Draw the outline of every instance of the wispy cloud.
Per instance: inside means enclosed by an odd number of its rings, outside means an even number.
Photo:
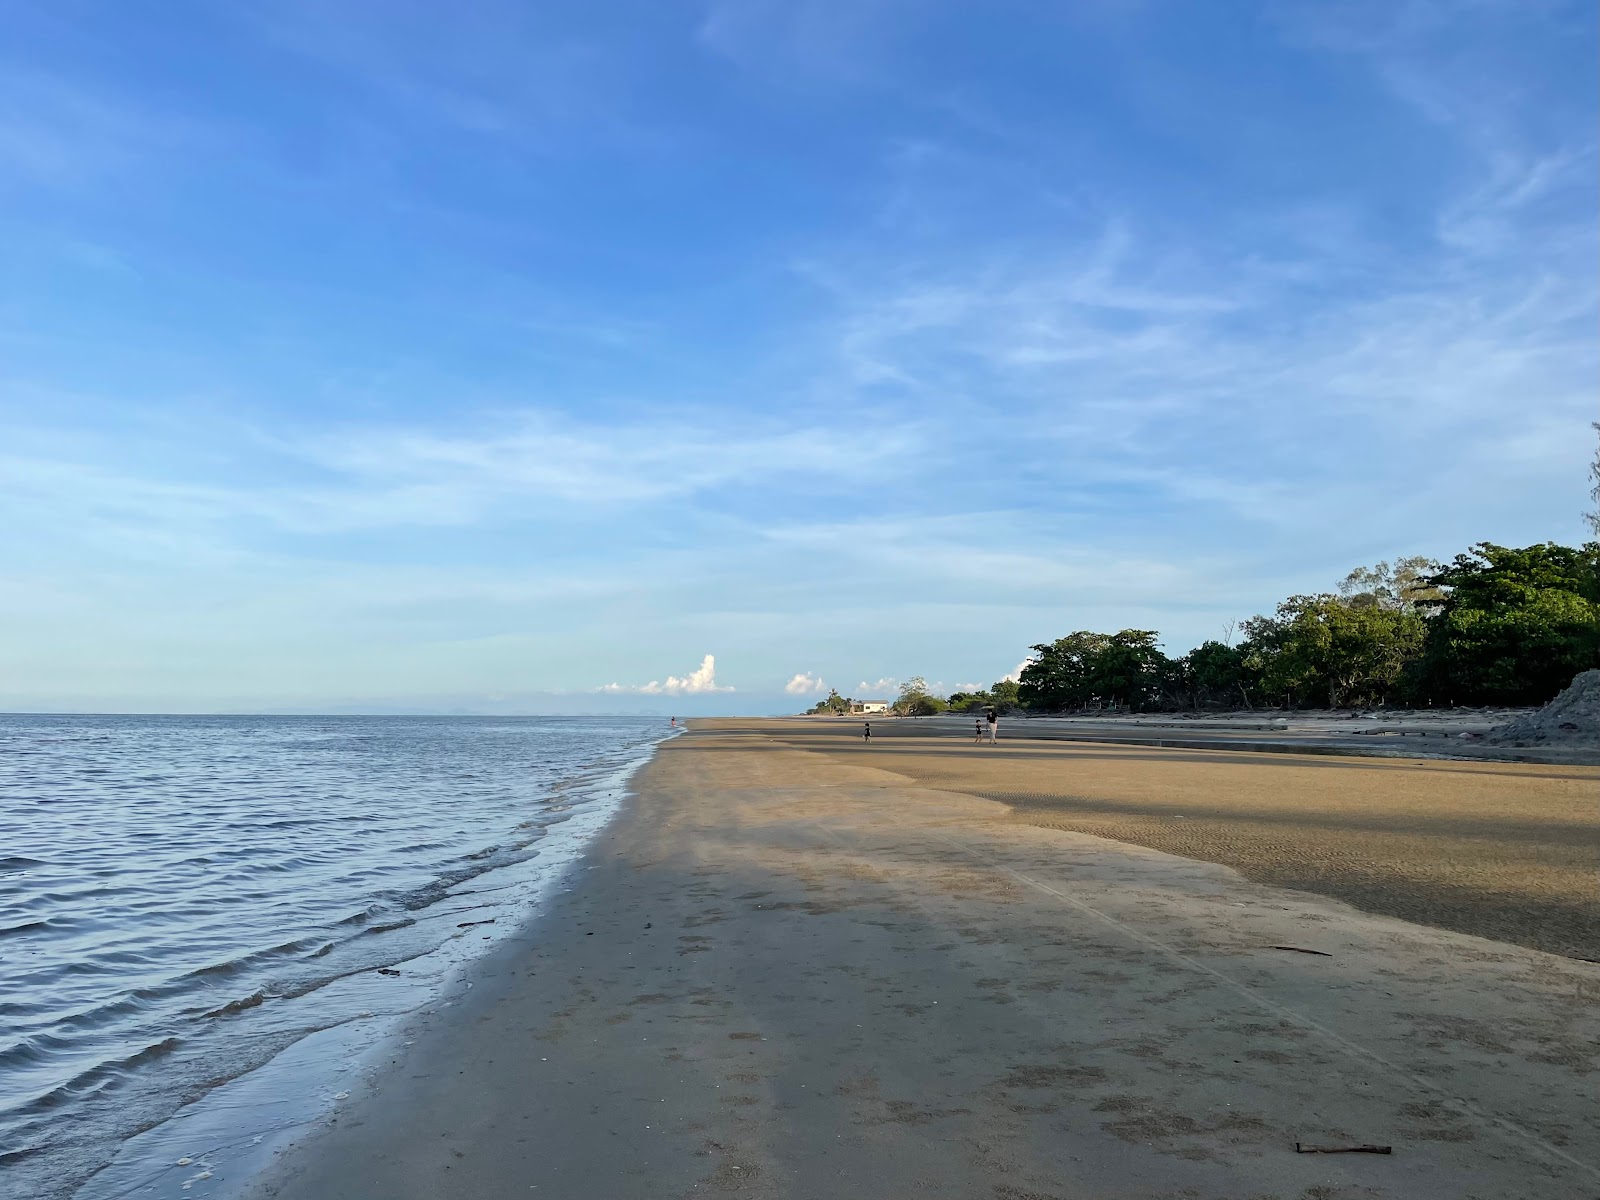
[[[811,479],[863,479],[909,453],[915,438],[904,430],[845,431],[818,426],[759,428],[764,422],[739,421],[737,427],[718,428],[689,419],[665,424],[616,422],[596,427],[530,413],[494,433],[472,436],[372,429],[301,444],[297,450],[311,461],[369,489],[401,499],[410,488],[444,488],[478,509],[500,497],[546,498],[589,505],[637,503],[698,493],[719,487]]]
[[[243,522],[304,534],[390,528],[467,526],[491,518],[539,519],[541,504],[553,507],[546,520],[573,510],[611,512],[672,500],[688,500],[726,489],[861,485],[895,476],[911,466],[917,437],[904,428],[842,430],[746,421],[726,430],[692,422],[591,425],[547,414],[528,413],[493,422],[494,428],[471,434],[376,426],[299,437],[235,427],[231,452],[257,480],[207,477],[208,449],[187,456],[164,448],[160,464],[141,469],[125,446],[55,434],[28,419],[11,423],[11,445],[37,444],[33,452],[0,455],[0,496],[50,513],[54,522],[113,523],[130,534],[187,536]]]
[[[211,140],[197,117],[159,110],[144,99],[119,94],[80,80],[0,62],[6,68],[0,71],[0,184],[21,182],[56,187],[102,185],[109,177],[155,160],[169,167],[179,165],[176,156],[182,149],[193,153]]]

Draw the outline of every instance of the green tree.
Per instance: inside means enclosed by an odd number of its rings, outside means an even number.
[[[1060,710],[1086,707],[1095,700],[1091,686],[1092,666],[1109,641],[1108,635],[1086,631],[1076,631],[1052,642],[1033,645],[1031,659],[1021,672],[1018,693],[1023,702],[1034,708]]]
[[[1232,646],[1220,641],[1208,639],[1178,662],[1182,680],[1187,687],[1194,707],[1250,705],[1249,689],[1256,680],[1247,665],[1247,654],[1244,648]]]
[[[1419,670],[1425,694],[1434,702],[1449,704],[1538,704],[1549,700],[1580,671],[1600,665],[1600,542],[1574,548],[1547,543],[1516,549],[1480,542],[1431,578],[1443,594],[1425,606],[1433,613]]]
[[[1409,556],[1396,560],[1392,567],[1387,561],[1381,561],[1373,567],[1361,567],[1350,572],[1340,584],[1339,593],[1346,603],[1356,607],[1375,607],[1410,612],[1441,598],[1444,593],[1431,580],[1442,568],[1441,564],[1424,556]]]
[[[1138,710],[1148,706],[1158,695],[1169,661],[1156,644],[1159,635],[1156,631],[1127,629],[1110,636],[1094,663],[1092,686],[1099,695],[1112,704]]]
[[[934,715],[945,710],[947,706],[943,700],[930,694],[925,679],[920,675],[912,678],[902,685],[899,695],[892,708],[895,713],[904,716],[921,716]]]
[[[1079,709],[1088,707],[1123,706],[1136,710],[1148,706],[1160,693],[1160,686],[1168,661],[1156,645],[1155,631],[1127,629],[1113,635],[1081,630],[1052,642],[1033,645],[1033,657],[1022,672],[1017,694],[1020,700],[1031,707],[1047,709]]]
[[[1010,711],[1026,707],[1019,695],[1020,685],[1017,679],[1003,679],[992,684],[989,690],[990,703],[1002,711]]]
[[[1597,447],[1589,468],[1590,496],[1592,507],[1584,515],[1591,533],[1600,538],[1600,439],[1597,439]],[[1592,425],[1597,435],[1600,435],[1600,421]]]
[[[1243,666],[1259,673],[1262,693],[1291,706],[1363,706],[1384,704],[1400,689],[1409,664],[1420,654],[1426,632],[1423,616],[1398,604],[1392,607],[1370,601],[1358,602],[1330,594],[1291,597],[1278,605],[1274,617],[1255,616],[1243,624],[1247,636]]]
[[[826,714],[843,715],[849,712],[853,703],[849,698],[843,697],[835,689],[830,691],[828,696],[820,700],[808,711],[810,715],[821,715]]]

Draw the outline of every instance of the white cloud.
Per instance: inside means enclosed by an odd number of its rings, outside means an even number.
[[[571,510],[605,517],[641,505],[703,500],[719,489],[760,486],[766,494],[791,484],[813,487],[821,480],[856,488],[883,481],[917,458],[918,436],[905,428],[835,430],[820,426],[777,424],[740,434],[684,420],[664,425],[649,421],[588,424],[530,408],[476,430],[444,432],[385,424],[310,436],[266,434],[237,424],[193,431],[185,438],[162,426],[128,432],[117,444],[90,437],[62,437],[48,426],[15,417],[0,426],[10,452],[0,458],[0,497],[37,510],[190,537],[233,521],[295,534],[329,535],[389,528],[464,528],[499,519],[553,520]],[[220,444],[238,468],[229,476],[207,475],[193,464],[213,459]]]
[[[793,695],[801,695],[817,693],[821,693],[827,690],[827,684],[819,677],[804,672],[795,674],[785,685],[784,692]]]
[[[877,477],[887,462],[912,450],[911,439],[901,431],[842,431],[820,427],[777,427],[745,433],[685,422],[585,425],[530,409],[502,428],[462,435],[403,429],[367,430],[288,449],[340,474],[359,496],[391,500],[402,514],[421,505],[442,514],[441,524],[472,517],[502,501],[546,499],[602,507],[691,496],[714,488],[746,484],[770,486],[778,479],[827,477],[863,480]]]
[[[643,685],[624,685],[613,682],[595,690],[604,694],[674,695],[688,695],[731,692],[735,690],[732,686],[718,685],[715,679],[715,656],[707,653],[698,668],[683,677],[670,676],[663,682],[653,680]]]
[[[860,698],[898,695],[901,684],[897,678],[884,677],[873,683],[863,681],[858,684],[855,690],[855,695]]]

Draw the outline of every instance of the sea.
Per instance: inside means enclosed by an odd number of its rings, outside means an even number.
[[[660,717],[325,717],[0,715],[0,1195],[8,1198],[225,1197],[282,1140],[335,1110],[361,1060],[411,1012],[456,1002],[470,961],[525,925],[555,888],[570,886],[578,861],[618,808],[629,777],[670,729]]]

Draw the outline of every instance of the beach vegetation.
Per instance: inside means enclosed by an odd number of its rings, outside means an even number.
[[[806,715],[845,715],[851,712],[855,702],[851,699],[840,695],[836,689],[830,689],[828,696],[820,700],[808,711]]]
[[[1355,569],[1331,592],[1290,596],[1268,613],[1239,623],[1240,639],[1209,640],[1178,658],[1166,657],[1155,631],[1128,629],[1115,633],[1081,630],[1036,646],[1008,699],[1039,711],[1139,711],[1217,708],[1526,705],[1547,702],[1583,670],[1600,666],[1600,542],[1577,548],[1547,543],[1517,549],[1484,542],[1445,565],[1419,555]],[[963,707],[977,706],[979,693],[951,697]],[[1002,704],[999,683],[983,702]]]
[[[1582,670],[1600,666],[1600,542],[1576,548],[1547,543],[1514,550],[1487,542],[1476,545],[1431,578],[1443,594],[1425,604],[1431,615],[1418,673],[1418,690],[1435,703],[1524,705],[1548,702]]]
[[[901,716],[931,716],[946,711],[949,706],[946,700],[930,694],[925,678],[921,676],[914,676],[902,685],[897,699],[891,707],[891,711]]]
[[[992,684],[989,690],[989,704],[1003,712],[1015,710],[1025,707],[1019,693],[1019,681],[1015,678],[1006,678]]]
[[[1191,708],[1226,707],[1253,707],[1252,694],[1259,682],[1259,671],[1253,667],[1246,650],[1218,640],[1208,640],[1174,662],[1166,675],[1165,695],[1179,702],[1177,706]]]
[[[1600,436],[1597,437],[1597,445],[1589,469],[1590,499],[1591,507],[1584,515],[1585,521],[1593,535],[1600,539]],[[1592,423],[1596,434],[1600,435],[1600,422]]]
[[[1114,634],[1078,631],[1051,642],[1031,646],[1033,657],[1022,671],[1018,689],[1018,698],[1029,707],[1051,708],[1142,709],[1160,694],[1170,663],[1157,645],[1158,633],[1148,630],[1126,629]]]
[[[1408,665],[1419,657],[1426,633],[1426,622],[1419,613],[1400,604],[1377,603],[1369,592],[1353,598],[1331,594],[1292,597],[1279,604],[1273,616],[1256,616],[1244,622],[1246,667],[1258,677],[1261,693],[1290,707],[1367,707],[1387,704],[1402,689]]]
[[[1009,678],[995,682],[987,689],[954,692],[948,697],[947,704],[950,711],[959,712],[978,712],[992,707],[1002,712],[1019,710],[1025,707],[1018,694],[1018,680]]]

